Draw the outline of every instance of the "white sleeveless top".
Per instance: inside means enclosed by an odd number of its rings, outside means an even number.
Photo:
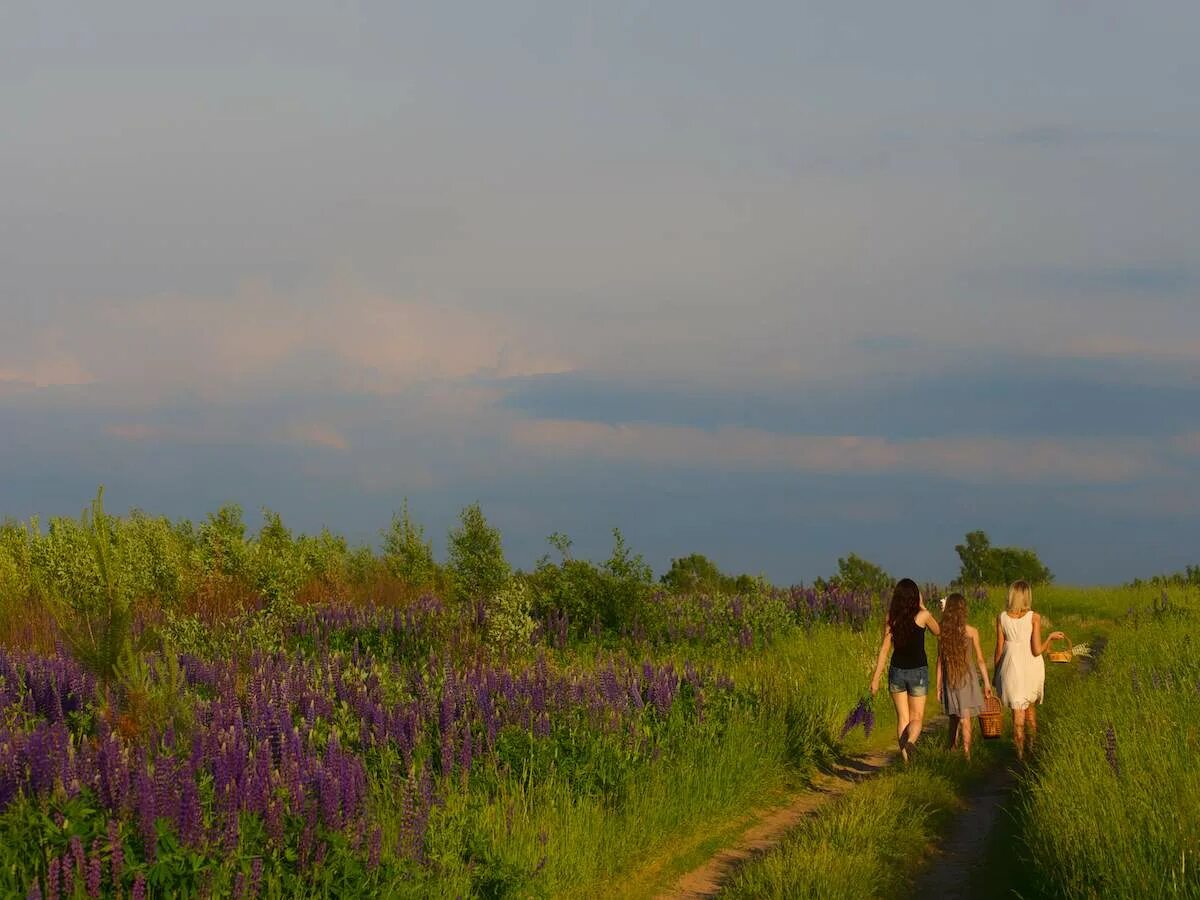
[[[1031,641],[1034,614],[1031,610],[1019,618],[1013,618],[1006,612],[1002,612],[999,617],[1005,640],[1003,654],[996,672],[996,679],[999,698],[1007,706],[1014,709],[1024,709],[1034,702],[1039,703],[1043,700],[1045,675],[1045,664],[1042,656],[1033,656]]]

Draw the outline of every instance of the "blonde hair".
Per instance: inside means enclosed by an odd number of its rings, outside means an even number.
[[[1023,613],[1031,608],[1032,596],[1030,585],[1025,580],[1019,580],[1010,585],[1006,607],[1008,614],[1016,614]]]

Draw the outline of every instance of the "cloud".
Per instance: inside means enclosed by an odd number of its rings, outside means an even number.
[[[1101,128],[1082,126],[1077,124],[1059,122],[1028,125],[1000,133],[994,140],[1004,144],[1045,148],[1066,148],[1077,149],[1081,147],[1112,144],[1163,143],[1175,143],[1183,139],[1181,135],[1171,133],[1164,130],[1125,128]]]
[[[1118,358],[1200,363],[1200,340],[1181,339],[1169,337],[1153,340],[1130,335],[1097,333],[1070,338],[1058,347],[1058,354],[1079,358],[1094,359]]]
[[[126,441],[137,442],[163,439],[169,437],[171,433],[168,429],[159,426],[142,423],[131,423],[129,424],[111,424],[104,427],[104,433],[111,437]]]
[[[284,432],[285,439],[305,444],[342,451],[350,450],[350,444],[346,437],[337,430],[329,425],[314,422],[312,423],[299,423],[288,427]]]
[[[728,427],[706,430],[692,427],[645,424],[606,424],[586,421],[541,419],[518,422],[510,434],[515,445],[547,457],[573,456],[647,464],[749,471],[766,470],[855,475],[918,474],[964,481],[1038,483],[1117,483],[1160,473],[1165,465],[1133,441],[978,438],[919,439],[902,441],[862,435],[786,435],[758,429]]]
[[[245,282],[227,296],[172,295],[149,298],[119,299],[61,311],[62,322],[34,328],[30,334],[11,329],[0,337],[0,379],[38,386],[90,384],[135,406],[183,392],[212,401],[228,400],[231,395],[319,389],[377,394],[392,394],[428,380],[518,376],[565,371],[572,365],[549,337],[500,315],[393,297],[341,277],[315,287],[280,290],[265,282]]]
[[[62,354],[40,357],[35,352],[17,352],[15,338],[21,337],[27,340],[28,336],[15,335],[13,352],[5,354],[5,360],[0,363],[0,385],[6,384],[21,388],[74,387],[92,383],[95,379],[79,360]]]

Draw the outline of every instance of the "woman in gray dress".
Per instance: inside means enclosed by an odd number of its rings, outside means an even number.
[[[950,720],[949,732],[951,747],[955,747],[961,738],[964,754],[969,760],[972,732],[972,721],[982,710],[985,696],[991,696],[992,690],[982,653],[977,629],[967,623],[967,603],[963,594],[955,593],[947,597],[941,622],[936,679],[937,693],[941,703]],[[981,693],[979,682],[981,673],[985,690]]]

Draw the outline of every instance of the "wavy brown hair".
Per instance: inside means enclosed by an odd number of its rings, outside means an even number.
[[[940,625],[939,652],[941,656],[944,673],[945,683],[948,687],[957,687],[967,682],[970,675],[968,658],[970,643],[966,632],[967,618],[967,601],[961,593],[953,593],[947,599]]]
[[[894,644],[898,646],[909,644],[921,630],[914,621],[920,609],[920,590],[915,581],[909,578],[905,578],[896,583],[887,615],[887,627],[891,633]]]

